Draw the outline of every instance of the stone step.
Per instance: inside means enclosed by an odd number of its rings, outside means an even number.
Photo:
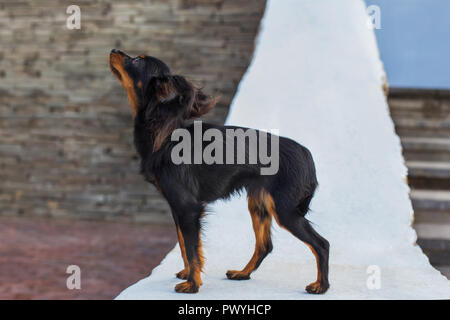
[[[450,211],[443,210],[421,209],[416,208],[415,210],[414,208],[414,219],[415,223],[427,223],[446,224],[450,224]]]
[[[396,105],[390,105],[390,113],[392,117],[396,119],[401,118],[408,118],[415,119],[426,118],[431,119],[435,118],[436,119],[441,118],[443,119],[447,117],[448,120],[448,115],[450,111],[450,104],[443,106],[438,106],[431,108],[425,108],[410,107],[412,108],[399,107]]]
[[[407,161],[406,164],[408,168],[408,177],[434,178],[444,179],[450,179],[450,162],[444,162],[422,161]],[[450,184],[450,180],[446,181]]]
[[[430,127],[431,128],[425,128],[403,127],[398,127],[396,126],[395,130],[399,136],[418,136],[434,138],[439,138],[450,139],[450,130],[441,130]]]
[[[413,203],[415,214],[414,227],[418,235],[418,243],[428,256],[433,264],[450,264],[450,192],[446,191],[412,190],[410,195]]]
[[[446,190],[428,190],[412,189],[410,195],[415,212],[419,210],[425,211],[426,210],[439,211],[450,211],[450,191]]]
[[[411,137],[405,136],[407,137],[401,137],[401,141],[404,148],[408,150],[418,150],[437,151],[450,152],[450,139],[440,138],[420,137]]]
[[[450,241],[441,239],[427,239],[419,238],[417,242],[418,244],[430,260],[431,264],[436,265],[447,265],[450,261]]]
[[[450,100],[450,90],[446,89],[427,89],[411,88],[393,87],[389,87],[389,95],[390,99],[403,100],[420,101],[420,99],[425,99],[430,100],[434,99],[445,100]]]
[[[416,229],[418,236],[418,244],[430,260],[431,264],[436,265],[448,265],[450,261],[450,223],[415,223],[414,228]]]
[[[449,162],[450,164],[450,138],[417,137],[401,137],[402,146],[404,155],[406,160],[432,161]]]
[[[450,138],[450,119],[441,118],[435,119],[414,119],[403,117],[393,117],[397,133],[402,137],[411,136],[415,136],[433,138]]]
[[[439,243],[439,247],[432,247],[437,250],[437,249],[442,250],[440,249],[450,250],[450,223],[418,223],[414,223],[414,227],[418,235],[418,238],[423,240],[428,239],[428,240],[432,239],[438,241],[436,240],[441,240],[444,242]],[[438,245],[437,241],[435,244]]]
[[[414,189],[418,189],[441,190],[445,191],[450,190],[450,162],[422,161],[405,161],[408,168],[408,179],[410,186]]]
[[[450,265],[446,265],[447,264],[443,265],[434,265],[434,267],[438,270],[445,276],[450,280]]]
[[[450,111],[450,91],[436,90],[432,91],[428,90],[419,90],[413,89],[413,91],[407,92],[403,89],[396,90],[391,88],[389,96],[389,105],[392,112],[399,112],[403,111],[409,114],[413,112],[419,112],[424,116],[437,113],[446,114]]]
[[[428,128],[442,130],[450,130],[450,119],[446,117],[434,118],[422,118],[400,117],[393,117],[395,123],[397,127],[402,128],[411,128],[426,129]]]
[[[389,106],[391,111],[395,111],[399,112],[403,111],[414,112],[421,112],[424,114],[443,112],[450,110],[450,100],[444,101],[417,100],[397,99],[389,99]]]
[[[450,163],[450,150],[449,152],[445,151],[433,150],[413,150],[409,149],[409,150],[404,148],[403,151],[403,155],[406,161],[411,161],[409,160],[416,161],[446,162]]]

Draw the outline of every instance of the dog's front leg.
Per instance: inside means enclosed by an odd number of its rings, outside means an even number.
[[[177,222],[177,233],[179,245],[184,265],[184,269],[183,269],[176,274],[177,278],[186,280],[188,278],[189,272],[189,264],[187,259],[185,245],[183,236],[179,226]]]
[[[194,205],[196,206],[189,206],[189,210],[177,214],[177,218],[179,225],[179,236],[182,240],[180,243],[180,248],[182,243],[184,244],[184,254],[182,248],[182,255],[186,257],[185,269],[176,275],[182,274],[179,276],[186,276],[187,281],[179,283],[175,287],[176,292],[189,293],[194,293],[198,292],[199,288],[202,283],[201,278],[201,273],[204,263],[201,240],[200,237],[200,220],[203,213],[203,209],[201,205],[200,206]]]

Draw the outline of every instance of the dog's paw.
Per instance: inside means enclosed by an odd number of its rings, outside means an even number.
[[[328,284],[325,285],[321,283],[318,281],[315,282],[310,284],[306,287],[306,291],[311,294],[322,294],[326,292],[328,290],[329,286]]]
[[[199,286],[193,282],[187,281],[179,283],[175,287],[175,291],[179,293],[197,293],[199,290]]]
[[[189,272],[188,271],[187,269],[184,269],[182,270],[176,274],[176,277],[180,279],[186,280],[188,277]]]
[[[251,275],[243,273],[240,271],[232,270],[228,270],[226,274],[227,278],[231,280],[249,280]]]

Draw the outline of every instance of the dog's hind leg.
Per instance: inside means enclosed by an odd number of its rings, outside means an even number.
[[[233,280],[245,280],[250,279],[250,274],[257,269],[265,257],[272,251],[271,233],[271,216],[265,205],[263,196],[260,194],[256,196],[248,196],[248,206],[251,216],[256,241],[255,244],[255,249],[252,257],[246,266],[241,271],[231,270],[226,273],[227,278]]]
[[[273,208],[272,214],[280,226],[286,229],[303,242],[310,248],[316,259],[317,269],[317,280],[306,287],[306,292],[314,294],[321,294],[326,292],[329,288],[328,273],[329,243],[326,239],[322,237],[313,229],[308,220],[304,217],[307,206],[301,206],[301,205],[292,210],[285,210],[282,208]]]
[[[300,216],[297,221],[287,227],[291,232],[291,233],[304,242],[310,249],[315,256],[317,268],[317,280],[306,287],[306,292],[314,294],[321,294],[326,292],[329,288],[328,273],[329,245],[329,241],[322,237],[313,229],[308,220]]]

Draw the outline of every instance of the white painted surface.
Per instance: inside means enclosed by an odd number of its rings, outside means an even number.
[[[151,275],[123,291],[117,299],[385,299],[450,298],[450,282],[431,266],[419,247],[415,245],[416,235],[411,226],[413,212],[405,181],[406,169],[401,153],[400,141],[395,132],[381,87],[382,69],[373,32],[366,28],[364,3],[359,0],[285,0],[269,2],[254,59],[240,86],[227,122],[231,124],[267,129],[272,128],[279,129],[281,134],[295,139],[309,148],[315,159],[320,185],[308,217],[315,225],[316,230],[331,242],[330,270],[330,290],[324,295],[309,295],[304,290],[305,286],[314,281],[316,274],[314,257],[306,246],[278,226],[273,228],[274,249],[249,281],[229,281],[225,277],[226,270],[243,268],[253,253],[254,237],[245,197],[217,203],[211,207],[212,213],[207,216],[203,236],[206,261],[203,285],[197,295],[175,293],[174,287],[180,280],[173,275],[183,267],[178,245],[173,249]],[[369,265],[378,265],[381,271],[381,289],[371,291],[366,284],[369,276],[366,271]]]

